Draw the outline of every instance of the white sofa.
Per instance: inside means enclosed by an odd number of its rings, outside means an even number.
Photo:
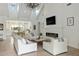
[[[37,43],[29,41],[28,39],[26,44],[26,40],[25,39],[21,37],[16,34],[11,35],[13,36],[14,40],[14,46],[16,50],[17,54],[17,55],[21,55],[25,53],[34,52],[32,51],[37,51]]]

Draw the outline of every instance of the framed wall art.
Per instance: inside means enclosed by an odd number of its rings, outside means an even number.
[[[67,20],[67,26],[74,26],[74,17],[68,17]]]

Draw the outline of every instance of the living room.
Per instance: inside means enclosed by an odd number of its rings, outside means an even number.
[[[1,49],[0,47],[1,52],[0,55],[12,55],[12,56],[16,55],[20,55],[25,56],[23,55],[29,56],[27,55],[34,56],[51,56],[55,55],[59,56],[63,55],[66,56],[66,55],[68,56],[77,55],[75,56],[79,55],[79,35],[78,37],[79,27],[78,29],[79,25],[78,20],[79,16],[78,18],[79,13],[78,12],[79,8],[79,4],[77,3],[1,3],[0,6],[0,31],[1,29],[0,33],[1,37],[0,44]],[[30,35],[31,33],[33,37],[29,37],[29,35],[27,38],[32,41],[34,41],[34,43],[32,44],[28,43],[30,41],[26,40],[27,44],[26,43],[23,37],[29,34],[26,33],[29,33],[30,31]],[[39,43],[42,42],[42,46],[41,47],[37,44]],[[21,43],[22,41],[25,42],[25,43]],[[51,19],[52,17],[53,21],[51,21]],[[12,41],[12,45],[10,44]],[[19,36],[15,35],[18,34]],[[3,47],[4,45],[5,47],[5,48]],[[22,40],[19,40],[20,39]],[[74,43],[75,42],[77,43]]]

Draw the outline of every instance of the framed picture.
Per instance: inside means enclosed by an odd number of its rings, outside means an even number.
[[[67,20],[67,26],[74,26],[74,17],[68,17]]]

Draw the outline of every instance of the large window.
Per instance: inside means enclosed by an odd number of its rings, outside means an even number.
[[[9,4],[8,5],[9,11],[12,12],[18,12],[19,8],[19,4],[13,3],[15,4],[11,3]]]
[[[17,14],[19,10],[19,4],[13,3],[9,3],[8,5],[9,13],[9,17],[13,18],[18,16],[17,15]]]

